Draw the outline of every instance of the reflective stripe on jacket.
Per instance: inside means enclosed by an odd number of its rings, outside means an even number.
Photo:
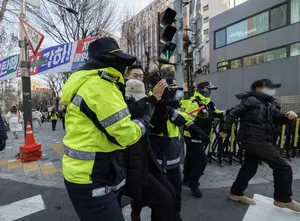
[[[166,112],[162,109],[158,111],[156,110],[152,119],[156,117],[159,119],[156,121],[155,125],[152,125],[151,136],[150,135],[151,145],[157,158],[157,162],[161,165],[163,170],[173,169],[180,165],[180,155],[181,149],[183,145],[183,141],[181,138],[181,134],[180,127],[186,124],[189,120],[187,116],[182,112],[176,110],[172,108],[167,107],[166,113],[167,111],[168,119],[162,120],[161,115]],[[156,127],[163,128],[163,132],[158,133],[155,129]]]
[[[80,184],[89,184],[93,182],[97,182],[104,185],[114,185],[123,180],[126,173],[124,166],[124,155],[123,150],[128,146],[137,142],[145,132],[145,126],[138,120],[132,121],[127,105],[124,100],[123,96],[116,83],[124,84],[123,75],[113,68],[106,68],[94,70],[81,70],[71,75],[63,88],[63,94],[61,103],[67,105],[67,112],[65,117],[66,133],[63,142],[65,146],[65,154],[63,158],[63,171],[65,179],[70,182]],[[116,143],[111,142],[105,134],[99,130],[94,121],[100,123],[107,133],[107,135],[114,138]],[[105,73],[109,78],[100,77],[101,73]],[[109,81],[110,79],[118,82]]]

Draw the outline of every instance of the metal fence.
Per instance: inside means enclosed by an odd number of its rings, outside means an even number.
[[[214,162],[218,164],[221,167],[225,166],[225,163],[231,165],[235,162],[241,164],[243,163],[244,157],[244,151],[240,142],[236,140],[236,135],[238,131],[239,126],[238,122],[232,125],[231,133],[228,137],[224,138],[218,136],[219,130],[222,126],[222,121],[217,120],[213,123],[210,135],[210,143],[206,147],[208,161],[210,164]],[[290,161],[296,157],[300,157],[300,143],[299,139],[300,133],[299,129],[300,123],[300,118],[298,118],[289,124],[280,126],[277,131],[278,132],[274,131],[274,143],[278,148],[279,153]],[[275,138],[277,133],[277,139]]]

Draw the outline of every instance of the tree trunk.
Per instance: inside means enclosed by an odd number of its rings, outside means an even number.
[[[7,6],[8,0],[2,0],[2,2],[0,10],[0,24],[2,22],[4,18],[4,14]]]

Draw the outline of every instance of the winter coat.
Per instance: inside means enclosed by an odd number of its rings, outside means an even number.
[[[289,122],[288,118],[282,113],[280,111],[276,106],[274,102],[274,98],[262,93],[254,92],[247,92],[237,95],[236,97],[241,100],[241,103],[232,110],[230,112],[227,116],[224,123],[224,130],[228,133],[230,133],[232,124],[240,117],[240,127],[239,131],[237,135],[237,140],[246,143],[254,144],[267,145],[272,144],[274,140],[274,131],[276,131],[276,124],[284,124]]]
[[[150,145],[149,136],[146,134],[135,144],[127,148],[127,176],[125,190],[124,194],[134,199],[134,201],[139,205],[142,201],[142,192],[143,186],[147,185],[148,179],[148,175],[150,171],[155,170],[161,170],[160,166],[157,162]],[[151,96],[150,97],[146,97],[136,102],[133,98],[127,99],[127,104],[131,114],[132,119],[138,118],[144,114],[145,109],[149,108],[149,104],[152,104],[154,108],[157,101],[155,97]]]
[[[2,118],[0,114],[0,151],[4,150],[5,146],[6,146],[7,134],[6,132],[4,123]]]
[[[17,111],[17,113],[13,113],[9,112],[8,113],[6,116],[6,118],[9,123],[10,132],[11,131],[22,131],[22,128],[23,116],[21,112],[22,111]]]
[[[6,140],[7,138],[7,134],[5,128],[4,122],[1,115],[0,116],[0,137]]]

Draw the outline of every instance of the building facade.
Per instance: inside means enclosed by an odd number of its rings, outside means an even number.
[[[194,72],[199,72],[204,66],[209,64],[210,56],[209,42],[210,26],[210,19],[217,15],[227,11],[227,10],[247,1],[248,0],[192,0],[188,7],[190,7],[190,19],[189,26],[192,31],[190,38],[192,43],[192,47],[194,58],[195,58],[194,63]]]
[[[145,67],[147,61],[147,57],[146,55],[148,51],[152,66],[156,61],[158,56],[157,34],[157,16],[158,12],[164,11],[167,7],[173,8],[173,4],[172,0],[155,0],[145,8],[136,15],[131,18],[123,24],[122,28],[121,41],[121,48],[127,52],[137,57],[137,61],[141,63]]]
[[[238,103],[235,95],[244,90],[249,90],[250,84],[257,79],[266,78],[282,83],[283,87],[278,90],[278,100],[284,104],[295,105],[300,101],[300,33],[300,0],[249,0],[244,3],[211,19],[210,24],[210,74],[198,77],[197,81],[204,81],[208,80],[219,86],[219,90],[214,93],[213,97],[217,104],[223,108],[228,108]]]

